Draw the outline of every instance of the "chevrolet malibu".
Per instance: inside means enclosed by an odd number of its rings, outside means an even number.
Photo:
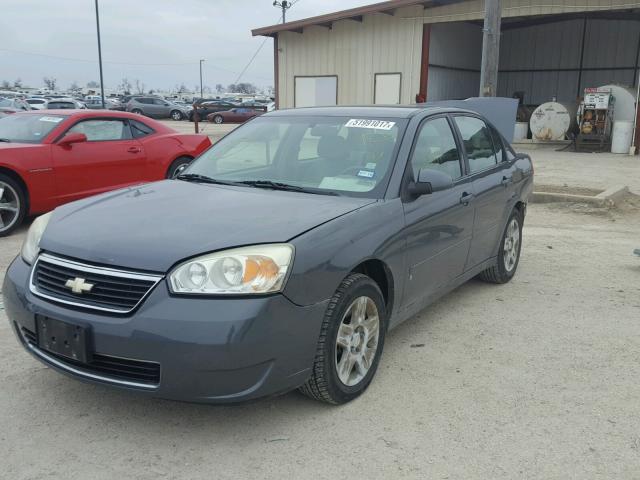
[[[237,402],[298,389],[310,397],[337,405],[354,399],[368,387],[379,364],[387,331],[475,275],[492,283],[507,283],[516,273],[521,249],[521,232],[534,176],[530,157],[515,152],[487,119],[469,111],[429,107],[329,107],[273,112],[250,121],[207,150],[175,179],[122,189],[65,205],[33,221],[21,252],[8,269],[3,289],[6,312],[21,344],[38,360],[58,371],[81,380],[165,398],[203,402]]]

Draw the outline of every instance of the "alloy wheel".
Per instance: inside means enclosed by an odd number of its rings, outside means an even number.
[[[19,217],[20,207],[20,198],[14,188],[7,183],[0,181],[0,232],[7,230],[13,226]]]
[[[355,299],[346,311],[341,321],[336,338],[335,361],[336,371],[340,380],[344,385],[352,387],[358,384],[365,378],[371,367],[377,352],[380,333],[380,324],[379,313],[375,303],[372,299],[366,296],[362,296]]]
[[[520,232],[518,220],[514,217],[508,225],[505,236],[503,254],[504,265],[507,272],[511,272],[514,268],[517,262],[520,242]]]

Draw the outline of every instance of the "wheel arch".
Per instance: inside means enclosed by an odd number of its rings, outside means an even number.
[[[26,182],[19,173],[12,169],[4,166],[0,165],[0,174],[6,175],[16,181],[20,186],[23,190],[25,197],[27,205],[27,212],[29,212],[30,202],[30,197],[29,190],[28,186]]]
[[[393,275],[388,265],[380,259],[375,258],[371,258],[361,262],[348,273],[361,273],[371,278],[379,287],[382,293],[388,313],[390,315],[393,309],[394,297],[394,288],[395,288]]]

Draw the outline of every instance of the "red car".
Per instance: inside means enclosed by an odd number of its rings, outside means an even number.
[[[227,123],[242,123],[254,117],[266,113],[263,111],[257,110],[250,108],[244,108],[240,107],[238,108],[234,108],[229,110],[212,113],[207,116],[208,121],[218,124]]]
[[[80,110],[47,110],[12,114],[0,119],[0,236],[6,235],[18,226],[26,215],[43,213],[65,203],[118,188],[172,177],[212,144],[205,135],[181,134],[152,119],[124,112]]]

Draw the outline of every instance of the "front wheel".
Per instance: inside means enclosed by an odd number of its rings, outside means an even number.
[[[12,178],[6,175],[0,174],[0,237],[8,235],[18,227],[22,222],[27,212],[26,194],[18,183]]]
[[[481,272],[479,278],[487,282],[501,284],[506,283],[512,279],[515,274],[519,261],[521,251],[522,239],[522,228],[523,216],[519,209],[514,209],[510,216],[502,236],[495,265]]]
[[[183,119],[183,115],[180,111],[176,110],[175,110],[170,113],[171,118],[176,121],[179,121]]]
[[[138,109],[132,109],[131,112],[132,113],[140,115],[144,115],[143,114],[142,110]]]
[[[314,399],[333,404],[347,403],[362,394],[370,384],[375,373],[382,353],[387,325],[387,313],[383,297],[377,284],[371,278],[354,272],[345,278],[330,301],[322,325],[315,358],[312,375],[300,389],[302,393]]]

